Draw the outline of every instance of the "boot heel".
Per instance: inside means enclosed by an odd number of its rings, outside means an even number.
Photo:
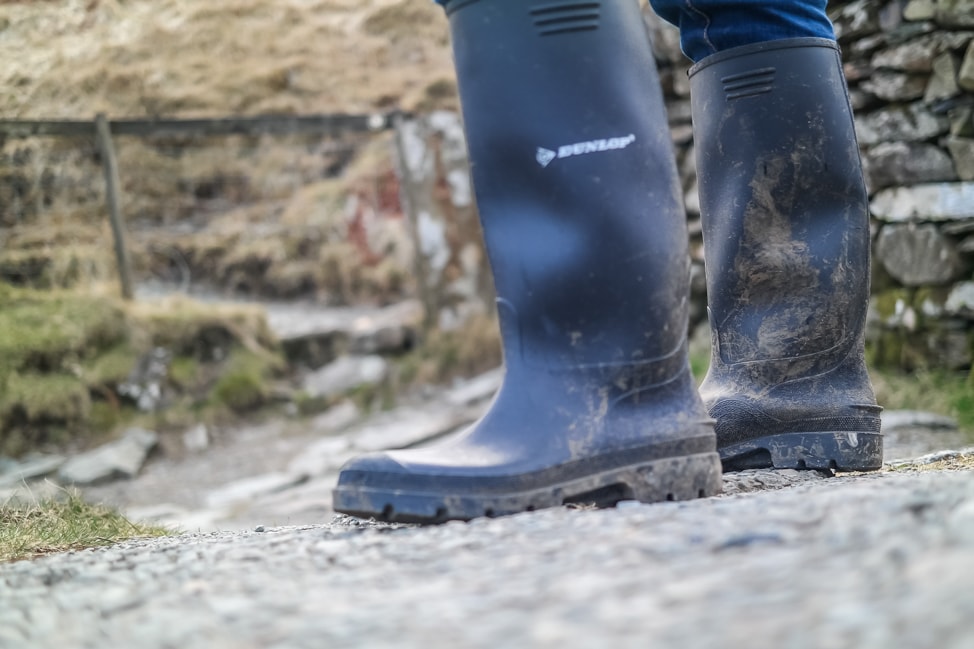
[[[722,488],[722,477],[720,456],[715,452],[659,460],[642,465],[635,470],[633,476],[628,480],[634,499],[644,503],[688,500],[718,495]]]
[[[842,471],[873,471],[882,467],[883,455],[882,435],[878,433],[836,431],[832,432],[820,432],[784,433],[749,440],[724,447],[720,451],[724,471],[736,471],[760,468],[793,469],[803,470],[808,469]]]

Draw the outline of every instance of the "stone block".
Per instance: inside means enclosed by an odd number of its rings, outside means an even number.
[[[923,21],[935,19],[936,14],[936,5],[934,0],[911,0],[904,9],[903,14],[904,19],[908,21]]]
[[[950,315],[959,316],[963,316],[967,318],[974,318],[974,280],[957,284],[951,289],[944,307],[945,312]]]
[[[933,71],[933,61],[937,56],[966,46],[974,37],[974,32],[961,31],[955,32],[939,29],[929,33],[910,38],[904,42],[876,53],[873,57],[871,63],[876,68],[918,73],[926,73]],[[921,23],[904,26],[896,31],[921,29]],[[891,34],[888,40],[893,40]]]
[[[890,142],[877,145],[864,152],[867,185],[874,192],[888,187],[918,183],[947,182],[957,180],[957,175],[951,157],[939,147],[925,143]]]
[[[935,20],[940,25],[950,27],[974,27],[974,0],[937,0]]]
[[[938,183],[888,189],[878,192],[872,200],[870,205],[872,214],[878,219],[889,222],[914,221],[964,221],[974,218],[974,182],[959,182],[957,183]]]
[[[926,75],[919,75],[888,71],[878,71],[861,84],[861,88],[881,99],[892,102],[898,102],[911,101],[924,96],[928,85],[928,79]]]
[[[959,70],[957,82],[960,87],[968,91],[974,91],[974,41],[967,48],[964,58]]]
[[[928,103],[953,97],[961,92],[957,82],[959,64],[957,59],[952,53],[943,53],[933,61],[933,73],[930,78],[924,93],[924,101]]]
[[[956,107],[948,112],[950,127],[949,131],[952,136],[959,137],[974,137],[974,109],[967,107]]]
[[[316,399],[327,399],[338,396],[361,386],[376,385],[385,379],[389,370],[389,363],[383,357],[373,355],[360,357],[342,357],[321,369],[312,373],[305,377],[302,387],[309,397]]]
[[[69,459],[59,470],[59,479],[64,482],[80,485],[92,485],[120,478],[132,478],[139,472],[149,453],[157,444],[158,436],[155,432],[138,428],[130,428],[120,439]]]
[[[878,259],[890,276],[905,286],[913,287],[946,284],[957,279],[963,275],[966,269],[966,265],[950,239],[942,234],[936,226],[931,224],[921,225],[888,225],[882,228],[878,237],[875,250]]]
[[[843,41],[876,33],[880,31],[879,17],[877,3],[870,0],[857,0],[842,7],[830,15],[834,25],[836,37]]]
[[[953,161],[958,176],[961,180],[968,181],[974,181],[974,138],[961,138],[951,137],[946,140],[947,146]]]
[[[905,141],[925,141],[947,133],[950,127],[950,122],[945,116],[933,114],[922,102],[901,106],[891,106],[857,117],[856,130],[859,143],[864,146],[871,146],[882,142]]]

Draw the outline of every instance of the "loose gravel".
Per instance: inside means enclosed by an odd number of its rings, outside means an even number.
[[[331,524],[135,541],[104,549],[63,554],[0,566],[0,648],[179,648],[466,647],[927,647],[966,649],[974,645],[974,471],[964,468],[952,471],[901,472],[798,480],[791,474],[763,476],[773,491],[748,490],[708,500],[650,505],[623,503],[614,510],[560,509],[427,528],[383,525],[338,517]],[[755,485],[754,474],[738,482]]]

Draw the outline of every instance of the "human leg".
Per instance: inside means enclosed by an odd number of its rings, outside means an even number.
[[[682,50],[696,63],[709,55],[735,47],[774,40],[801,37],[834,38],[832,25],[825,12],[827,0],[650,0],[653,9],[665,20],[680,28]]]
[[[504,384],[486,416],[458,437],[428,448],[382,453],[353,460],[343,470],[334,496],[337,511],[389,520],[427,522],[504,514],[574,502],[612,503],[629,497],[647,502],[711,495],[721,487],[712,425],[695,391],[685,352],[688,281],[687,236],[669,135],[649,45],[635,1],[527,5],[521,0],[451,0],[447,5],[477,201],[497,290],[506,372]]]

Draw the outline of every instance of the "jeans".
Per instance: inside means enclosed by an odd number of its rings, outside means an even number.
[[[650,0],[653,9],[665,20],[680,28],[681,46],[685,54],[695,62],[711,54],[738,46],[767,41],[795,37],[817,37],[835,40],[833,27],[825,12],[827,0]],[[450,0],[436,0],[441,4],[448,4]],[[602,0],[606,2],[616,2],[621,0]]]

